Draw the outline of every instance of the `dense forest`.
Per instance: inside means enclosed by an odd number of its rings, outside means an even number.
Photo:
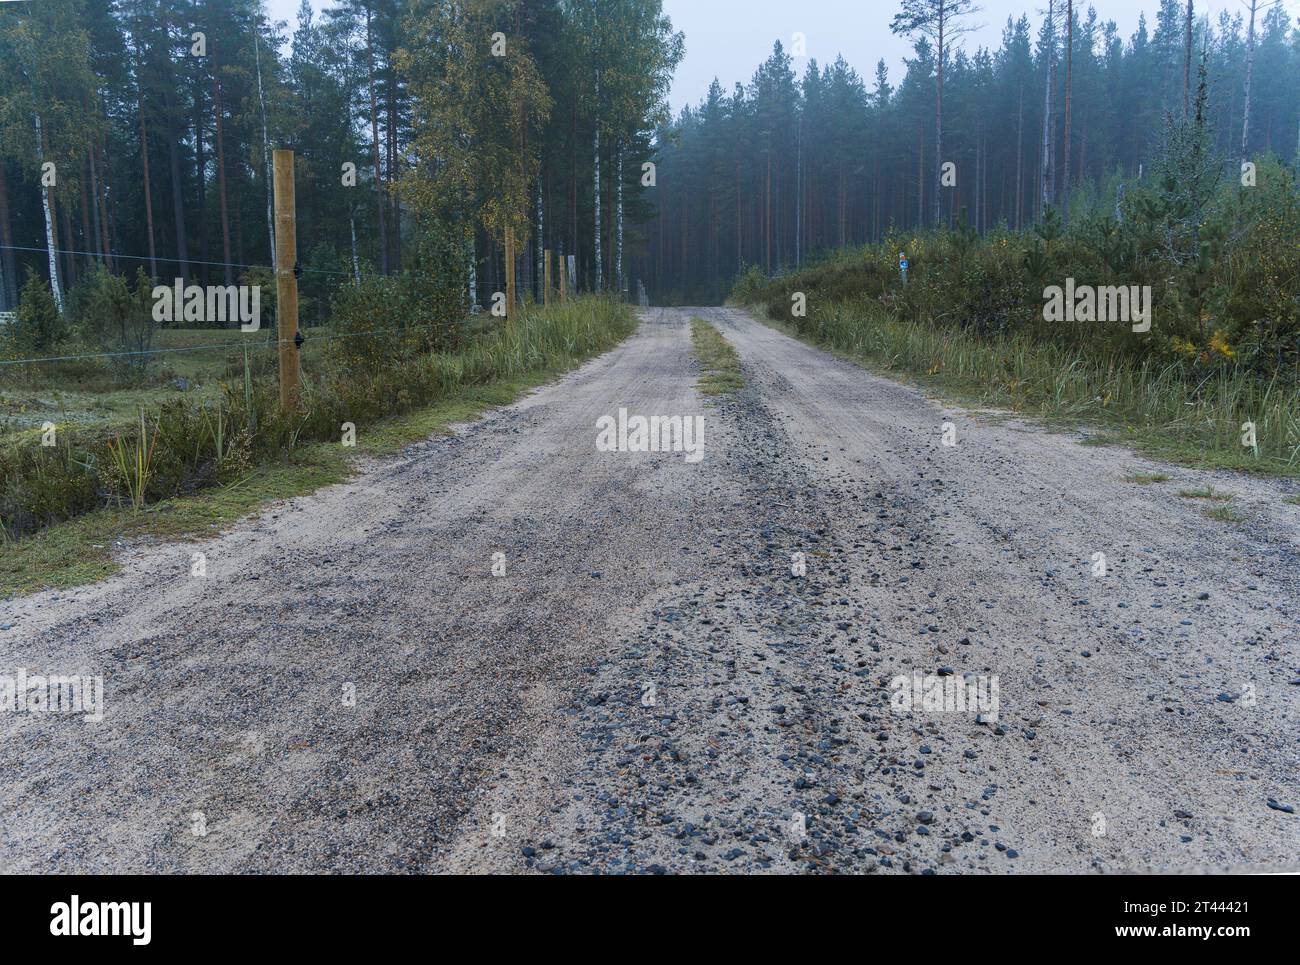
[[[1047,12],[1007,20],[1000,48],[967,50],[961,35],[979,18],[969,2],[902,1],[891,27],[914,42],[901,80],[881,60],[869,81],[840,57],[828,65],[798,55],[801,38],[777,44],[749,81],[728,92],[716,80],[703,100],[670,119],[665,96],[685,45],[655,0],[346,0],[317,15],[305,1],[294,25],[270,22],[261,0],[50,0],[0,8],[0,310],[12,310],[29,273],[49,278],[57,301],[97,265],[119,274],[212,283],[266,279],[273,252],[269,151],[284,146],[297,152],[299,243],[306,325],[325,318],[331,289],[367,275],[435,268],[477,305],[504,288],[504,229],[516,230],[521,291],[539,295],[542,250],[575,256],[579,287],[633,296],[642,281],[655,301],[720,301],[746,265],[771,273],[804,263],[811,253],[964,218],[980,234],[1000,224],[1018,230],[1040,221],[1046,208],[1112,204],[1125,183],[1152,171],[1168,138],[1168,119],[1187,112],[1202,61],[1208,78],[1207,125],[1223,164],[1268,153],[1293,160],[1300,140],[1300,32],[1279,3],[1251,2],[1211,20],[1190,0],[1164,0],[1128,39],[1083,3],[1049,0]]]
[[[306,303],[323,313],[331,287],[369,274],[392,275],[415,266],[429,231],[444,255],[450,245],[476,303],[502,287],[502,242],[507,226],[517,231],[521,286],[535,292],[542,249],[575,256],[583,288],[625,288],[625,232],[649,215],[640,178],[654,131],[665,123],[665,95],[684,43],[654,0],[500,0],[459,4],[442,0],[344,0],[317,16],[305,1],[294,26],[270,21],[261,0],[44,0],[0,8],[0,310],[13,309],[29,272],[48,278],[58,303],[97,265],[122,275],[228,285],[272,261],[270,151],[290,147],[297,157],[298,245]]]
[[[728,92],[716,81],[704,99],[658,131],[662,154],[652,200],[658,212],[633,267],[656,298],[689,303],[720,300],[744,265],[757,265],[767,274],[805,262],[811,252],[882,239],[889,231],[956,223],[961,214],[982,234],[1000,223],[1019,230],[1040,220],[1046,206],[1113,204],[1122,181],[1150,173],[1166,144],[1169,117],[1182,118],[1194,99],[1199,65],[1205,59],[1209,97],[1206,122],[1225,167],[1267,153],[1294,160],[1300,138],[1300,32],[1279,3],[1248,3],[1211,21],[1193,1],[1159,0],[1153,23],[1144,17],[1128,39],[1086,4],[1048,0],[1046,16],[1008,19],[998,50],[960,47],[961,31],[980,20],[965,3],[946,2],[942,57],[933,22],[908,19],[909,8],[932,13],[940,4],[909,0],[874,15],[883,24],[896,9],[895,30],[915,40],[902,80],[892,80],[883,59],[868,81],[840,57],[830,64],[792,56],[791,44],[778,42],[750,80]],[[941,127],[936,125],[938,63],[943,62]],[[953,164],[951,185],[943,184],[935,168],[944,161]]]

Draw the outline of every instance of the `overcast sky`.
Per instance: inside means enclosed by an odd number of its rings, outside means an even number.
[[[674,114],[686,103],[697,104],[716,75],[728,93],[737,81],[747,82],[778,38],[789,48],[792,35],[800,31],[806,38],[808,55],[825,64],[840,54],[866,79],[871,79],[876,62],[883,56],[890,68],[890,80],[897,84],[903,73],[902,61],[910,52],[910,42],[889,33],[889,24],[899,7],[897,0],[664,0],[664,6],[675,27],[686,34],[686,55],[677,72],[670,99]],[[998,47],[1007,17],[1028,13],[1037,27],[1048,0],[976,0],[982,11],[969,21],[977,27],[963,42],[971,52],[979,46]],[[1145,11],[1150,26],[1159,0],[1092,0],[1101,21],[1114,19],[1126,40],[1136,28],[1140,11]],[[1246,10],[1243,0],[1195,0],[1198,16],[1207,10],[1215,22],[1221,10]],[[266,0],[273,16],[295,25],[299,0]],[[1300,12],[1300,0],[1281,0],[1293,17]],[[311,0],[318,11],[332,0]],[[801,73],[806,62],[798,58],[795,72]],[[1086,11],[1088,0],[1075,0]]]

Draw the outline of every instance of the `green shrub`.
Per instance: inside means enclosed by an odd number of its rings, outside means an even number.
[[[415,354],[454,350],[464,340],[467,305],[467,282],[461,249],[449,231],[437,227],[417,231],[413,269],[400,275],[364,277],[359,285],[343,284],[335,288],[330,314],[335,328],[335,357],[344,370],[355,377],[386,370]]]
[[[0,446],[0,536],[13,538],[91,510],[101,503],[94,458],[84,445],[74,445],[72,431],[64,427],[56,435],[57,445],[50,447],[41,446],[39,434],[26,433]],[[103,440],[94,440],[89,448],[96,449]]]
[[[272,269],[262,266],[252,266],[245,270],[238,279],[241,285],[259,288],[259,330],[269,333],[269,337],[274,337],[278,324],[278,289],[276,279]],[[311,301],[303,296],[300,287],[299,306],[299,319],[310,318],[311,309]]]
[[[743,304],[756,300],[759,294],[766,286],[769,280],[760,268],[756,265],[750,265],[739,273],[732,287],[730,298]]]
[[[141,267],[137,271],[133,290],[124,277],[110,273],[101,266],[97,266],[69,292],[69,314],[76,329],[87,343],[105,353],[117,353],[110,360],[110,365],[117,373],[133,378],[140,378],[146,373],[151,363],[150,352],[159,323],[153,317],[153,291],[157,283]]]
[[[103,505],[146,505],[208,486],[238,482],[258,464],[283,458],[297,446],[307,441],[337,441],[344,421],[364,428],[390,416],[445,399],[466,388],[526,374],[560,369],[612,346],[636,326],[630,309],[613,299],[583,298],[522,314],[514,325],[489,328],[465,342],[428,328],[408,325],[398,335],[399,351],[379,354],[380,363],[348,364],[348,353],[342,353],[342,364],[328,365],[304,378],[302,412],[282,412],[275,378],[257,377],[251,365],[225,386],[221,399],[202,403],[183,397],[141,414],[140,422],[114,432],[59,431],[59,447],[41,448],[38,434],[27,433],[0,447],[0,529],[9,537],[20,536]],[[368,310],[398,312],[421,287],[405,276],[362,287],[360,294],[375,296]],[[378,329],[397,327],[398,317],[365,315],[359,295],[347,310],[357,312],[353,325],[364,321]],[[429,340],[457,345],[433,351],[419,350]]]
[[[15,320],[3,330],[5,354],[12,358],[24,358],[51,354],[68,338],[68,328],[65,320],[58,310],[48,281],[29,269],[28,277],[21,291]]]

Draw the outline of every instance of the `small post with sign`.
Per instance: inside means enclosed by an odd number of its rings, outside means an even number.
[[[907,285],[907,279],[909,264],[908,255],[904,252],[900,251],[899,256],[899,267],[903,286]]]

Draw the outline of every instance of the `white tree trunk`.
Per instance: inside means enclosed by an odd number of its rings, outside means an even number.
[[[350,212],[351,249],[354,277],[357,287],[360,287],[361,281],[355,225],[355,214]]]
[[[272,268],[277,270],[273,207],[272,157],[269,144],[262,79],[260,68],[260,46],[257,33],[256,24],[254,24],[255,57],[258,93],[261,112],[264,158],[267,192],[267,222]]]
[[[624,283],[623,268],[623,144],[620,138],[617,149],[616,216],[616,234],[615,269],[617,289],[620,297],[626,295]]]
[[[598,76],[595,83],[596,102],[597,104],[594,139],[594,195],[595,229],[594,245],[595,257],[595,290],[598,294],[603,287],[602,249],[600,168],[600,131],[599,108],[599,81]]]
[[[43,140],[40,116],[36,115],[35,120],[38,167],[42,168],[42,204],[44,217],[51,289],[57,309],[62,315],[63,303],[57,267],[57,255],[55,247],[52,211],[50,203],[49,187],[43,183]]]

